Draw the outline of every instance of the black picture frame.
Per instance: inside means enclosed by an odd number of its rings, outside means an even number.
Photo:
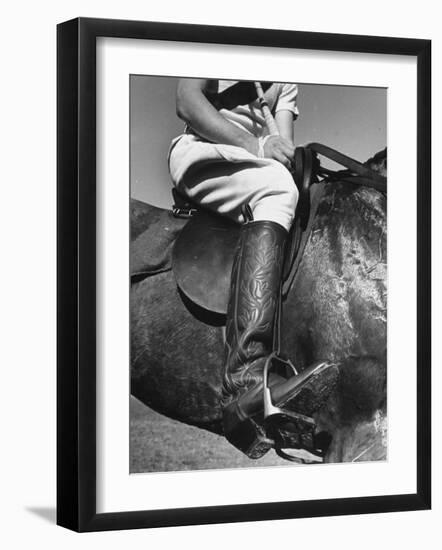
[[[430,40],[333,34],[150,22],[79,18],[57,25],[58,57],[57,61],[58,215],[57,312],[58,316],[57,445],[57,524],[76,531],[92,531],[280,519],[429,509],[431,504],[431,377],[430,305],[431,145],[431,44]],[[417,61],[417,296],[417,490],[415,494],[235,505],[109,513],[96,513],[96,252],[96,136],[96,37],[109,37],[303,49],[363,53],[392,54],[415,57]]]

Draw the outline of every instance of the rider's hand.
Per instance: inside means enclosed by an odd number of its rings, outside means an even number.
[[[271,158],[276,160],[280,162],[289,169],[291,168],[294,157],[295,147],[291,141],[280,136],[271,136],[266,139],[263,149],[265,159],[266,158]]]

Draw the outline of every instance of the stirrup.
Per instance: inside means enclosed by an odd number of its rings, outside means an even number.
[[[263,371],[263,405],[264,421],[266,425],[275,424],[282,424],[288,422],[295,422],[296,425],[300,425],[303,427],[302,431],[312,432],[316,426],[314,419],[305,415],[276,406],[272,401],[271,392],[268,383],[268,374],[274,360],[276,359],[292,369],[295,376],[297,376],[298,372],[291,361],[282,359],[276,352],[272,352],[266,360]]]
[[[299,463],[306,463],[321,462],[331,441],[325,441],[325,432],[315,435],[316,423],[313,418],[275,405],[272,400],[271,392],[268,383],[268,373],[275,359],[292,369],[296,377],[299,374],[291,361],[283,359],[274,351],[265,362],[263,373],[263,398],[264,424],[267,434],[274,442],[274,449],[277,455],[286,460]],[[282,450],[288,448],[307,451],[310,457],[300,458],[297,454],[292,455]]]
[[[279,457],[292,462],[299,463],[306,463],[322,461],[323,454],[320,450],[315,448],[314,439],[314,431],[316,427],[316,423],[311,417],[276,406],[272,401],[271,392],[268,383],[268,374],[274,360],[277,359],[287,365],[291,368],[296,377],[298,372],[292,362],[288,360],[282,360],[274,351],[266,360],[263,371],[263,395],[264,425],[268,434],[274,442],[274,450]],[[312,456],[313,460],[306,460],[296,455],[292,455],[282,450],[287,447],[294,449],[306,449]]]

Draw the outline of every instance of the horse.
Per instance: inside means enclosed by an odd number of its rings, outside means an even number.
[[[330,440],[323,462],[347,462],[385,460],[387,452],[387,333],[386,194],[372,188],[337,180],[326,185],[295,277],[283,304],[281,346],[283,354],[291,359],[299,371],[315,361],[330,360],[339,366],[339,381],[326,404],[315,416],[318,432],[328,434]],[[223,435],[220,403],[223,372],[224,316],[207,313],[190,302],[177,286],[168,259],[171,246],[185,222],[174,218],[170,211],[132,200],[132,258],[135,265],[148,246],[153,267],[144,271],[133,264],[131,291],[131,392],[139,400],[159,413],[188,424]],[[367,161],[366,166],[383,175],[386,171],[386,149]]]

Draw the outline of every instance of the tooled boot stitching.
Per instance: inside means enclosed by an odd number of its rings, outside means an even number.
[[[283,250],[286,234],[284,229],[273,222],[253,222],[243,226],[232,272],[232,288],[228,310],[228,319],[226,329],[226,367],[224,381],[222,407],[226,406],[248,390],[261,382],[263,362],[270,352],[273,340],[273,327],[281,275]],[[275,232],[281,232],[280,239]]]

